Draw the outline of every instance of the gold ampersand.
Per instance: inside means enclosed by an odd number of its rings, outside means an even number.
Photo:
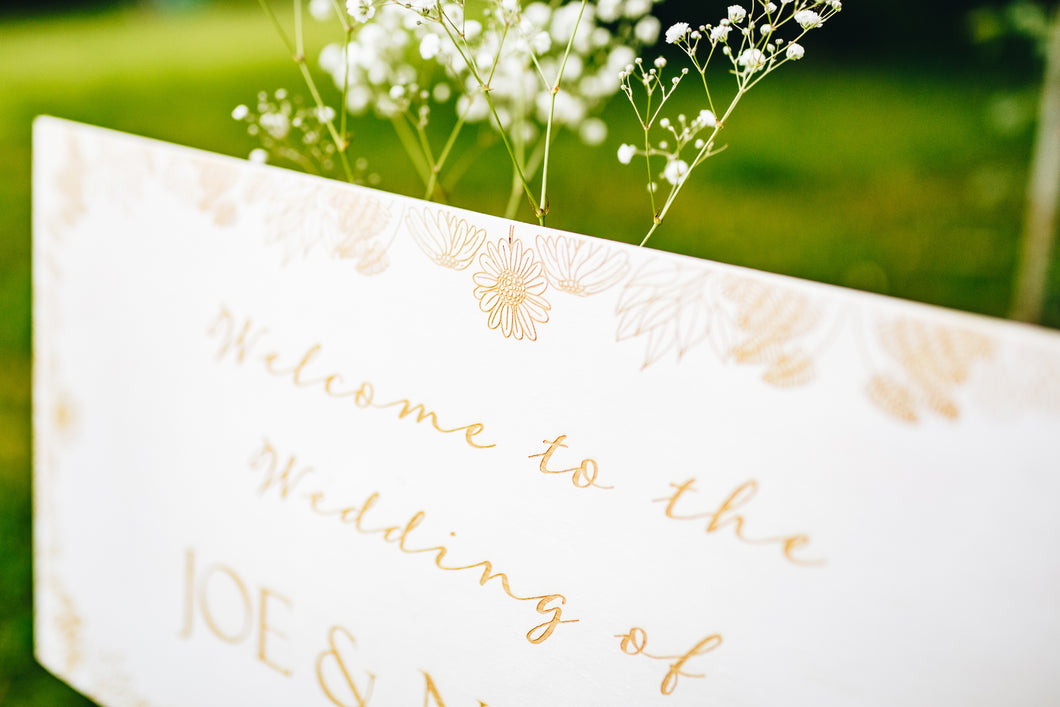
[[[329,649],[323,652],[317,657],[316,666],[316,672],[319,684],[326,696],[332,703],[341,707],[367,707],[372,695],[376,676],[368,671],[368,681],[366,693],[363,695],[352,676],[336,642],[337,636],[344,637],[350,647],[356,647],[356,642],[352,634],[344,628],[336,626],[329,631]],[[330,687],[324,673],[325,662],[334,661],[341,674],[346,686],[352,694],[353,702],[347,702],[337,697]]]

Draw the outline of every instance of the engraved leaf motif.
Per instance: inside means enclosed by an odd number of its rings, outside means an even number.
[[[414,242],[436,264],[454,270],[465,270],[472,262],[488,236],[485,230],[477,227],[447,210],[424,207],[423,209],[409,208],[405,221]]]
[[[640,267],[623,289],[616,308],[619,320],[616,335],[618,342],[636,338],[646,338],[646,347],[642,367],[646,368],[673,352],[679,361],[689,350],[709,337],[713,312],[709,290],[711,282],[709,273],[699,269],[683,268],[680,264],[657,261],[650,261]]]
[[[84,195],[84,179],[85,163],[77,140],[70,137],[66,151],[66,161],[56,174],[55,181],[58,193],[62,196],[62,203],[59,212],[59,219],[62,224],[69,227],[74,225],[86,211]]]
[[[616,285],[625,278],[630,268],[627,254],[603,243],[594,243],[584,239],[562,235],[538,235],[536,239],[537,248],[542,258],[549,281],[556,288],[574,295],[587,296],[602,292]]]
[[[813,359],[800,351],[792,354],[781,354],[771,362],[762,377],[764,381],[778,387],[796,387],[810,383],[815,378],[815,371]]]
[[[815,378],[813,358],[799,347],[797,340],[812,331],[821,320],[821,313],[808,296],[743,276],[729,276],[723,281],[722,294],[734,308],[733,316],[737,331],[737,341],[727,351],[737,362],[751,364],[766,364],[763,380],[777,386],[790,387],[807,384]]]
[[[69,593],[63,588],[59,579],[52,577],[50,584],[57,607],[53,615],[55,629],[62,642],[62,659],[64,672],[69,673],[75,670],[82,662],[84,658],[82,635],[83,621]]]
[[[880,323],[877,332],[883,349],[901,371],[901,382],[890,376],[884,376],[886,384],[876,382],[881,376],[874,377],[869,386],[869,398],[885,411],[906,422],[916,422],[920,417],[921,411],[928,411],[953,421],[960,417],[960,409],[954,399],[954,394],[969,378],[972,368],[978,363],[992,358],[995,350],[995,341],[987,335],[961,328],[931,324],[906,317]],[[900,388],[900,405],[895,403],[897,392]]]
[[[210,214],[217,225],[222,226],[232,225],[236,216],[236,206],[231,198],[231,193],[237,182],[239,173],[235,166],[230,164],[203,160],[193,160],[191,164],[196,173],[196,182],[199,188],[197,207],[200,211]]]
[[[890,376],[884,375],[879,375],[871,377],[866,391],[870,399],[882,409],[898,419],[910,423],[916,423],[919,419],[916,397],[907,387]]]
[[[389,244],[382,240],[391,220],[390,211],[380,200],[374,197],[335,191],[329,201],[337,216],[336,241],[332,248],[332,254],[337,258],[354,260],[357,271],[367,275],[376,274],[385,270],[389,263],[387,252]]]

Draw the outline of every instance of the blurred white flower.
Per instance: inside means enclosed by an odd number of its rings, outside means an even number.
[[[618,159],[621,164],[627,165],[631,162],[636,150],[635,146],[628,144],[622,144],[618,149]]]
[[[309,12],[312,17],[319,21],[327,20],[331,15],[333,8],[331,0],[310,0],[308,7]]]
[[[587,145],[594,146],[602,144],[606,139],[608,133],[606,123],[599,118],[592,117],[585,120],[579,127],[579,138]]]
[[[688,174],[689,166],[684,160],[671,160],[666,166],[662,175],[665,180],[672,185],[676,185],[680,181]]]
[[[647,15],[638,21],[634,28],[635,37],[641,42],[647,45],[652,45],[658,40],[661,29],[661,22],[653,16]]]
[[[436,34],[432,33],[424,36],[419,45],[419,53],[423,59],[428,60],[435,58],[438,54],[441,48],[441,38]]]

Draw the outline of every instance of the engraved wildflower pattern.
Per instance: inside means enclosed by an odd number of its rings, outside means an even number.
[[[284,184],[275,176],[250,187],[249,200],[265,202],[266,243],[282,248],[284,263],[309,256],[313,251],[322,251],[332,258],[351,261],[358,272],[367,275],[378,274],[389,266],[388,252],[391,239],[385,238],[393,219],[388,206],[374,196],[348,192],[340,188],[305,185],[293,190],[289,184]]]
[[[713,315],[709,290],[711,283],[710,273],[700,268],[685,268],[674,262],[649,261],[641,266],[624,288],[619,298],[616,310],[619,319],[616,336],[618,342],[642,337],[647,340],[642,368],[646,368],[673,352],[679,360],[691,349],[706,339],[710,334]]]
[[[954,397],[959,387],[966,383],[974,366],[993,357],[995,344],[989,336],[965,329],[931,324],[917,319],[899,318],[881,323],[876,330],[882,347],[899,369],[874,374],[865,388],[870,400],[878,407],[895,418],[910,423],[917,422],[928,412],[956,421],[961,411]]]
[[[549,282],[557,289],[582,297],[600,293],[616,285],[625,278],[630,268],[628,255],[603,243],[593,243],[587,240],[563,235],[547,236],[538,234],[536,241],[538,252],[542,257]]]
[[[486,243],[486,250],[479,258],[480,270],[472,277],[475,284],[474,294],[482,311],[488,314],[488,326],[492,329],[499,329],[506,338],[537,340],[536,323],[547,323],[551,306],[543,296],[548,285],[542,264],[531,249],[524,249],[521,241],[502,238],[495,243]]]
[[[409,208],[405,220],[409,232],[417,246],[434,262],[440,266],[455,270],[463,270],[468,268],[486,240],[487,235],[486,231],[471,224],[466,220],[446,210],[425,207],[421,209]]]

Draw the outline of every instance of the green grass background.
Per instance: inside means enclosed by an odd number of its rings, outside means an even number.
[[[881,65],[813,54],[766,82],[747,99],[726,130],[727,151],[712,160],[689,188],[651,245],[656,248],[998,316],[1009,307],[1030,141],[1029,126],[1004,135],[991,128],[988,109],[995,95],[1012,89],[1013,75],[968,61],[959,69],[920,63]],[[254,146],[228,113],[235,104],[253,101],[258,89],[299,88],[299,77],[268,22],[253,5],[241,4],[180,15],[126,9],[96,16],[43,18],[0,23],[0,703],[6,707],[91,704],[35,665],[32,656],[30,520],[30,124],[35,115],[46,113],[241,157]],[[619,166],[614,156],[618,144],[636,137],[629,109],[617,101],[609,114],[613,132],[605,147],[589,151],[567,137],[558,139],[549,225],[629,242],[639,241],[651,218],[639,168]],[[420,188],[388,126],[357,123],[354,149],[384,174],[384,188],[419,196]],[[504,153],[494,147],[452,194],[453,203],[481,210],[501,211],[509,178]],[[1045,324],[1060,327],[1060,271],[1054,263]],[[329,34],[315,27],[310,43],[318,47]],[[1016,85],[1034,85],[1034,75],[1015,80]]]

